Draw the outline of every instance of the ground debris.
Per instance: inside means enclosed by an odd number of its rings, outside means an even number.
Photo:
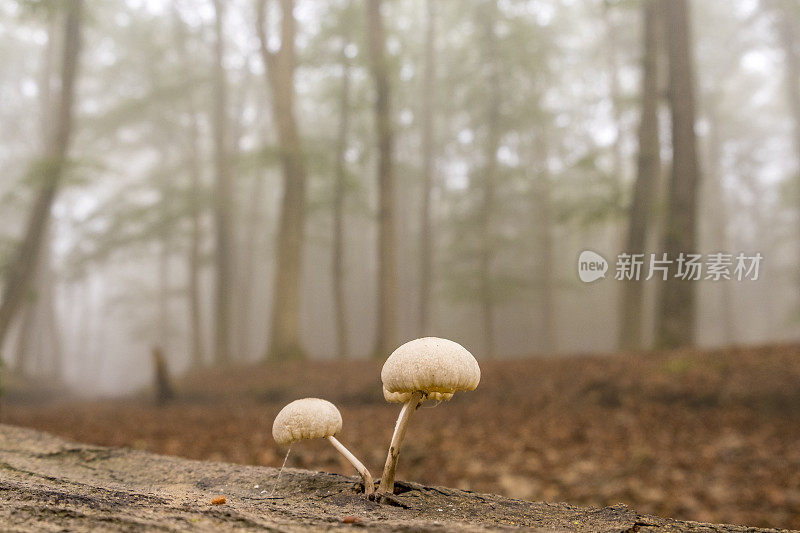
[[[271,468],[196,461],[122,449],[85,447],[86,453],[80,453],[82,446],[34,431],[0,424],[0,464],[6,465],[0,473],[0,486],[5,504],[0,509],[1,527],[18,531],[36,531],[55,529],[75,531],[113,530],[142,531],[161,529],[173,531],[224,530],[251,531],[275,528],[284,531],[364,527],[372,531],[423,530],[476,531],[520,526],[532,531],[664,531],[748,532],[765,531],[734,526],[682,522],[638,514],[624,506],[584,508],[563,504],[526,502],[493,495],[402,482],[402,492],[394,496],[399,502],[414,501],[411,508],[373,503],[351,489],[357,480],[340,475],[289,469],[291,484],[279,484],[282,500],[252,499],[253,479],[270,484],[277,476],[277,469]],[[224,508],[209,509],[207,502],[227,503]],[[85,468],[86,461],[91,461],[91,469]],[[223,492],[228,496],[214,497]]]

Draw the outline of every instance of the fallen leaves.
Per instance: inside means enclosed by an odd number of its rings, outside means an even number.
[[[800,529],[800,345],[587,357],[541,358],[481,362],[482,382],[476,391],[456,394],[452,401],[419,411],[413,416],[398,470],[398,478],[535,500],[564,501],[581,505],[612,505],[621,501],[640,511],[686,519]],[[37,428],[77,440],[107,445],[128,445],[194,458],[279,466],[284,456],[269,435],[273,417],[288,401],[307,396],[323,397],[337,404],[345,420],[341,439],[374,473],[380,472],[399,408],[382,400],[379,361],[348,360],[296,362],[235,368],[225,372],[208,370],[177,383],[188,400],[156,409],[142,401],[128,400],[38,406],[4,405],[4,421]],[[356,475],[326,442],[309,441],[293,447],[287,466]]]

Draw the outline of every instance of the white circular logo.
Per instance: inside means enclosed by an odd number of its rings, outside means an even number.
[[[581,280],[586,283],[592,282],[604,277],[608,269],[608,263],[605,258],[595,252],[588,250],[584,250],[580,255],[578,259],[578,273]]]

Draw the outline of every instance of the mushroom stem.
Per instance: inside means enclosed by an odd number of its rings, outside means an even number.
[[[408,401],[403,405],[396,423],[389,450],[380,483],[379,492],[384,493],[393,494],[395,475],[396,468],[403,439],[411,416],[421,402],[423,393],[418,391],[413,393]]]
[[[350,463],[359,473],[364,483],[365,494],[368,496],[374,493],[374,484],[372,476],[366,467],[340,442],[333,436],[328,436],[327,438],[331,443]]]

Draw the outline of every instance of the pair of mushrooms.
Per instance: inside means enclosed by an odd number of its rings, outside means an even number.
[[[426,337],[408,342],[396,349],[385,362],[381,372],[384,398],[389,402],[403,403],[394,431],[380,483],[379,494],[393,495],[395,474],[401,446],[411,415],[425,400],[448,401],[456,391],[475,389],[480,381],[480,369],[476,360],[464,347],[454,341],[432,337]],[[273,436],[278,445],[287,445],[306,439],[327,438],[361,475],[367,497],[374,498],[374,483],[368,469],[333,436],[342,430],[342,417],[335,405],[325,400],[316,398],[305,398],[290,403],[279,412],[273,423]]]

